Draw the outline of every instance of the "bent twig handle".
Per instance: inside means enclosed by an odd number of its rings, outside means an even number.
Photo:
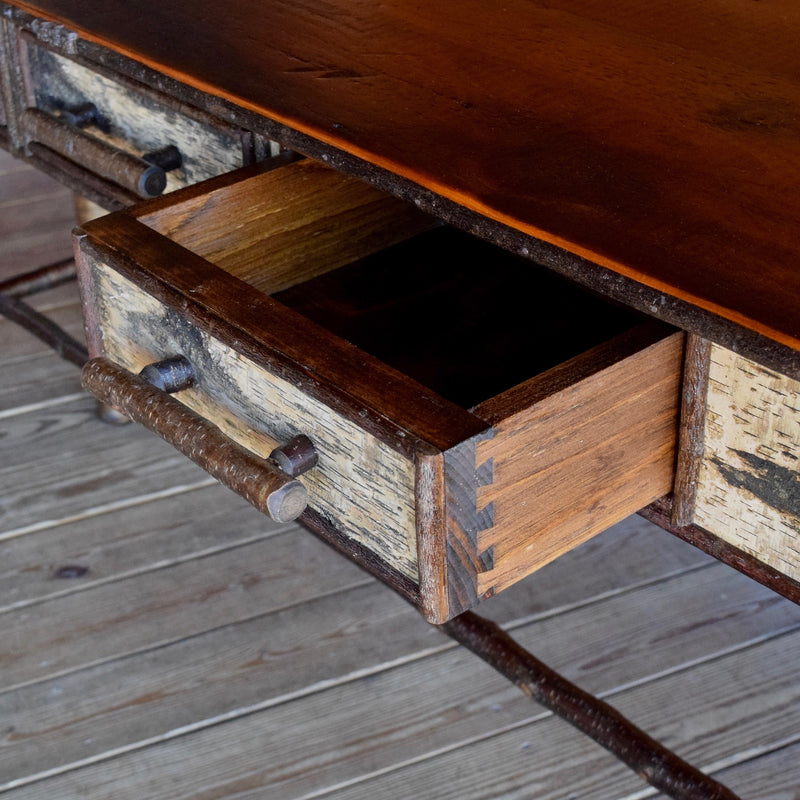
[[[223,484],[230,488],[272,519],[282,523],[298,518],[309,502],[306,488],[272,462],[259,457],[228,437],[215,425],[190,409],[166,392],[154,386],[144,376],[136,375],[104,358],[94,358],[85,365],[82,372],[82,385],[103,403],[114,406],[132,419],[157,434]]]
[[[166,174],[163,167],[121,150],[70,125],[40,110],[31,108],[26,110],[22,117],[24,128],[32,140],[46,146],[60,155],[144,198],[151,198],[161,195],[166,187]]]

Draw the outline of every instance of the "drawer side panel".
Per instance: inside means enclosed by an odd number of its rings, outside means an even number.
[[[490,568],[478,575],[478,596],[485,597],[506,587],[671,490],[674,473],[683,337],[678,332],[494,425],[494,437],[478,443],[478,466],[492,459],[494,481],[478,489],[479,509],[493,504],[493,526],[478,533],[478,552],[491,553]]]
[[[715,344],[711,350],[704,434],[704,453],[699,474],[694,523],[796,580],[800,579],[800,383],[759,365]]]
[[[102,347],[109,358],[136,373],[147,363],[178,353],[190,358],[199,376],[199,386],[181,393],[178,397],[188,406],[213,422],[234,440],[265,458],[277,444],[300,432],[310,436],[319,450],[319,466],[301,478],[309,490],[310,506],[339,531],[367,547],[392,567],[416,582],[418,578],[414,502],[414,463],[288,382],[273,375],[213,337],[105,265],[89,260],[102,339]]]

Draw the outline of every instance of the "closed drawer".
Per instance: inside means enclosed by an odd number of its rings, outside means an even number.
[[[91,350],[134,372],[168,355],[183,354],[196,366],[197,384],[176,396],[249,450],[266,457],[277,444],[299,433],[311,437],[319,453],[319,466],[302,477],[311,499],[303,520],[379,564],[385,576],[419,602],[430,621],[444,621],[505,587],[671,489],[683,336],[576,290],[534,265],[441,225],[402,202],[309,160],[255,166],[85,225],[77,243]]]
[[[36,40],[24,31],[18,35],[21,88],[20,124],[27,148],[42,161],[50,162],[80,184],[107,196],[118,205],[126,205],[138,198],[155,196],[230,171],[253,161],[266,146],[250,133],[236,128],[207,114],[76,56],[63,54]]]

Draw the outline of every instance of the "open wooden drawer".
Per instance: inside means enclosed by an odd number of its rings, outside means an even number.
[[[581,292],[541,268],[444,226],[407,204],[308,159],[253,166],[87,224],[76,238],[91,352],[136,373],[151,362],[181,353],[193,364],[197,383],[175,397],[216,425],[227,436],[265,459],[279,443],[301,433],[311,438],[318,453],[318,465],[300,478],[310,499],[301,519],[417,601],[429,620],[440,623],[508,585],[672,489],[683,335]]]

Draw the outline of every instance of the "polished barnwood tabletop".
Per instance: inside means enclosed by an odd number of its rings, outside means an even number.
[[[466,212],[469,226],[485,220],[560,248],[548,258],[553,265],[609,292],[622,275],[629,301],[733,347],[740,345],[755,357],[772,349],[772,363],[796,372],[800,345],[800,273],[797,231],[800,176],[800,7],[794,0],[694,2],[690,0],[513,0],[501,5],[464,0],[424,4],[401,0],[309,0],[303,3],[274,0],[220,4],[211,0],[144,0],[133,6],[123,0],[13,0],[15,5],[66,23],[84,36],[358,158],[434,195]]]

